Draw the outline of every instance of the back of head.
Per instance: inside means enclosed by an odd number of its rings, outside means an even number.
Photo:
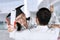
[[[51,16],[51,11],[50,13],[49,9],[45,8],[40,8],[42,9],[39,9],[36,15],[41,26],[42,25],[47,25],[49,21]]]

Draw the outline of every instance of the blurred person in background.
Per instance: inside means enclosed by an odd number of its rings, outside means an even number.
[[[49,22],[49,26],[50,25],[49,27],[58,27],[60,28],[60,24],[58,19],[54,10],[54,5],[50,5],[51,17],[51,18]]]
[[[51,17],[49,24],[59,24],[59,21],[56,15],[57,13],[54,12],[55,8],[54,10],[54,5],[50,5]]]

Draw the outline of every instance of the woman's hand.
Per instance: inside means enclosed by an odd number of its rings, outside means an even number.
[[[13,32],[15,29],[13,25],[8,25],[8,32]]]

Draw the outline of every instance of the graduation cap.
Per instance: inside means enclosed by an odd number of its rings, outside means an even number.
[[[16,8],[16,17],[23,13],[24,13],[21,9],[21,7],[25,6],[23,5],[22,5]],[[29,18],[30,14],[28,15],[24,14],[29,17],[26,18],[26,20],[30,20],[30,16]]]
[[[7,18],[11,16],[11,13],[10,13],[5,17]]]
[[[20,6],[15,9],[16,11],[16,17],[23,13],[23,10],[22,12],[21,7],[25,6],[23,5]],[[22,27],[21,24],[20,24],[17,22],[16,21],[17,27],[17,31],[20,31]]]
[[[16,8],[16,17],[23,13],[23,10],[22,12],[21,7],[25,6],[23,5],[22,5]]]

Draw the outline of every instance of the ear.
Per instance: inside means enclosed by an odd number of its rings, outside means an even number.
[[[36,16],[36,22],[38,26],[39,24],[39,22],[37,17]]]

